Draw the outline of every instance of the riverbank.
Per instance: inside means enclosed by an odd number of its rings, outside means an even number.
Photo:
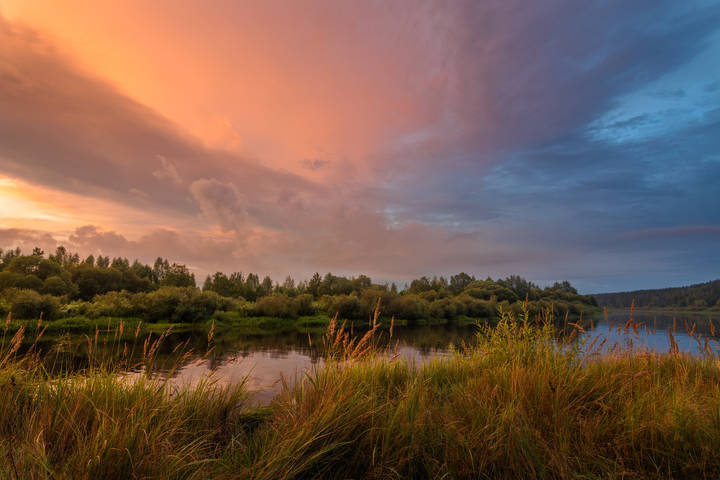
[[[624,313],[636,312],[638,313],[653,314],[674,315],[672,314],[683,315],[696,315],[720,317],[720,308],[715,307],[708,309],[699,310],[695,309],[684,309],[676,307],[670,307],[666,308],[656,308],[652,309],[640,308],[608,308],[608,312]]]
[[[285,387],[267,408],[257,409],[242,382],[226,387],[211,379],[181,386],[140,376],[130,382],[115,374],[111,363],[96,366],[78,374],[49,378],[30,353],[18,356],[11,342],[4,343],[0,364],[0,387],[6,398],[0,406],[0,472],[2,478],[236,478],[279,479],[302,478],[550,478],[573,477],[596,478],[716,478],[720,473],[720,453],[712,447],[720,443],[720,369],[717,357],[709,352],[703,357],[667,354],[600,353],[599,342],[559,346],[551,326],[537,328],[506,316],[496,327],[483,327],[476,343],[448,358],[438,358],[420,366],[374,353],[372,346],[377,330],[360,341],[350,339],[334,325],[323,343],[326,365],[311,371],[303,381]],[[152,345],[146,361],[152,365]]]
[[[191,323],[148,322],[136,317],[109,317],[91,318],[84,316],[76,316],[49,321],[28,320],[7,318],[6,331],[13,333],[23,329],[28,332],[44,331],[49,334],[70,333],[78,333],[93,334],[97,331],[114,333],[121,330],[121,335],[127,338],[135,336],[137,332],[141,334],[161,334],[171,330],[175,332],[183,332],[232,329],[235,334],[256,335],[275,335],[285,332],[324,332],[332,318],[326,315],[303,316],[293,319],[274,317],[248,317],[224,311],[224,315],[216,316],[203,322]],[[379,318],[380,329],[389,329],[391,324],[401,327],[412,325],[417,326],[446,325],[466,326],[491,322],[490,318],[474,318],[466,316],[460,316],[451,320],[443,318],[427,318],[410,321],[403,319]],[[369,321],[363,321],[339,319],[340,322],[358,329],[369,328]]]

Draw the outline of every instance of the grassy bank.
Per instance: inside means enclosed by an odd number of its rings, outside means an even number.
[[[211,321],[199,324],[187,323],[155,322],[151,323],[135,317],[109,317],[89,318],[85,316],[74,316],[50,321],[44,321],[21,319],[9,319],[6,328],[8,333],[14,333],[20,330],[33,334],[42,331],[49,333],[78,333],[93,334],[97,330],[104,332],[113,332],[122,327],[126,337],[131,338],[138,327],[142,333],[154,333],[161,334],[169,329],[176,331],[188,331],[208,328],[212,325]]]
[[[97,330],[104,332],[113,332],[122,326],[126,338],[131,338],[138,327],[143,334],[151,333],[160,334],[171,328],[173,332],[196,331],[206,331],[212,328],[219,330],[232,329],[235,334],[254,335],[275,335],[287,332],[325,331],[331,321],[331,317],[323,314],[308,316],[301,316],[295,319],[265,316],[246,317],[234,312],[221,312],[206,321],[193,323],[148,322],[136,317],[107,317],[91,318],[80,315],[49,321],[28,320],[11,318],[7,324],[7,332],[14,333],[21,329],[33,333],[43,330],[50,334],[67,333],[80,333],[93,334]],[[451,320],[440,318],[423,318],[411,321],[400,319],[394,320],[395,326],[424,326],[452,324],[458,326],[464,326],[490,322],[490,318],[474,318],[466,316],[460,316]],[[369,321],[346,320],[340,319],[359,328],[366,328]],[[383,329],[388,329],[391,318],[381,318]]]
[[[497,326],[482,328],[476,345],[419,367],[375,351],[373,345],[378,329],[355,341],[331,322],[323,347],[329,361],[293,387],[286,387],[267,409],[253,409],[242,385],[224,387],[211,380],[184,387],[140,377],[134,382],[118,378],[109,363],[76,375],[49,378],[30,352],[19,357],[16,353],[18,340],[6,342],[0,364],[0,389],[5,397],[0,406],[0,477],[5,478],[246,478],[269,479],[312,478],[719,478],[720,466],[720,364],[712,350],[719,345],[710,337],[704,357],[620,351],[601,353],[602,338],[582,344],[558,341],[551,326],[539,326],[505,316]],[[624,329],[628,335],[643,335],[642,329],[629,322]],[[152,345],[146,360],[152,365]]]

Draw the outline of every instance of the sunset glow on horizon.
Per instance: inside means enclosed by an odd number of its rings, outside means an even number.
[[[160,255],[188,265],[200,277],[216,271],[254,271],[281,281],[287,274],[305,279],[314,273],[367,274],[379,281],[404,281],[419,276],[467,271],[481,278],[519,274],[540,284],[568,279],[584,293],[689,284],[718,278],[720,263],[720,2],[637,2],[353,2],[119,1],[0,1],[0,248],[39,246],[49,251],[61,244],[82,254],[121,255],[150,262]]]

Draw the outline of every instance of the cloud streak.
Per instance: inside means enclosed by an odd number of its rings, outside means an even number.
[[[301,6],[272,1],[252,6],[221,0],[210,4],[125,1],[122,10],[70,0],[71,17],[50,2],[12,3],[13,20],[0,19],[0,174],[47,192],[69,213],[69,199],[96,199],[110,215],[71,215],[61,230],[44,230],[14,214],[0,234],[0,246],[65,243],[84,252],[116,253],[145,259],[159,253],[192,264],[200,273],[218,268],[306,276],[314,270],[372,274],[388,280],[467,269],[481,276],[520,273],[538,281],[568,278],[587,291],[618,290],[710,279],[720,264],[712,249],[720,219],[715,206],[720,169],[720,91],[713,80],[720,72],[711,60],[720,54],[720,6],[715,2],[689,7],[673,2],[453,2],[418,1],[413,4],[310,2]],[[135,22],[123,12],[141,13],[145,23]],[[10,187],[0,190],[10,200]]]

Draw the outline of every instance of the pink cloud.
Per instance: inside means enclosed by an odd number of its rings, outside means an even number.
[[[512,255],[501,245],[494,245],[475,235],[460,236],[441,228],[415,223],[391,225],[383,213],[385,206],[382,195],[370,195],[366,180],[349,172],[336,182],[320,183],[280,169],[272,168],[237,153],[213,150],[155,112],[124,95],[106,83],[86,73],[35,33],[0,19],[0,53],[6,61],[0,64],[0,105],[9,115],[0,118],[0,171],[48,189],[81,192],[87,198],[131,206],[156,218],[155,225],[146,225],[131,237],[114,227],[110,217],[102,228],[81,223],[63,240],[61,233],[32,230],[4,230],[4,244],[42,242],[49,247],[61,243],[81,252],[125,256],[151,262],[158,254],[185,263],[204,273],[218,269],[268,272],[280,278],[288,273],[307,274],[316,270],[361,271],[389,277],[502,261]],[[126,225],[132,219],[116,218],[115,223]]]

